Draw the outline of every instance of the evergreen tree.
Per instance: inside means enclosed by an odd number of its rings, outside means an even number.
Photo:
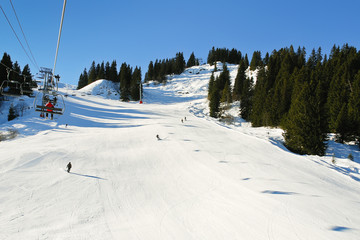
[[[261,56],[261,52],[259,51],[254,51],[250,65],[250,70],[256,70],[256,68],[263,65]]]
[[[319,104],[313,93],[316,91],[313,83],[309,84],[305,82],[300,93],[299,94],[297,99],[292,103],[285,126],[285,132],[284,134],[286,146],[292,151],[300,154],[323,155],[325,154],[326,146],[325,142],[326,140],[326,134],[322,132],[321,125]]]
[[[142,88],[141,79],[141,68],[136,67],[132,75],[131,85],[130,89],[131,95],[132,100],[136,101],[140,100],[140,88]]]
[[[211,93],[210,94],[209,108],[210,110],[210,116],[214,118],[218,118],[219,116],[220,98],[220,92],[218,88],[216,83],[218,82],[216,78],[215,83],[215,85]]]
[[[212,93],[215,86],[215,80],[214,73],[213,71],[209,81],[208,90],[208,100],[210,100],[211,93]]]
[[[195,56],[193,51],[192,54],[190,56],[186,65],[187,68],[191,67],[196,65],[196,61]]]
[[[36,88],[37,86],[36,82],[32,79],[30,68],[28,64],[26,64],[23,69],[21,73],[23,78],[21,82],[23,83],[26,82],[26,83],[22,85],[22,89],[24,90],[24,94],[30,96],[32,95],[32,88]]]
[[[228,104],[232,103],[232,97],[231,93],[230,80],[226,81],[225,85],[222,91],[221,100],[222,103],[226,103]]]
[[[251,78],[245,78],[245,81],[244,81],[241,95],[240,100],[240,113],[242,118],[248,121],[249,119],[250,121],[250,116],[252,111],[253,85],[253,79]]]
[[[110,80],[111,80],[110,77],[111,70],[110,65],[111,64],[107,61],[105,65],[105,79]]]
[[[113,60],[110,66],[110,69],[108,75],[108,79],[114,82],[119,82],[118,74],[117,69],[117,64],[115,60]]]
[[[5,52],[1,61],[0,68],[0,87],[3,82],[3,81],[8,79],[8,77],[7,68],[12,69],[13,67],[13,63],[12,63],[10,55],[9,55]]]
[[[13,65],[13,70],[10,74],[10,79],[16,81],[21,82],[23,81],[23,77],[19,74],[21,73],[21,68],[17,61],[15,61],[15,63]]]
[[[348,103],[349,93],[350,92],[346,75],[341,76],[343,70],[339,69],[338,73],[334,77],[331,83],[329,91],[328,100],[327,104],[329,109],[329,127],[331,132],[337,133],[339,142],[342,142],[346,137],[346,126],[342,126],[348,123],[345,121],[346,117],[346,111],[345,107]]]
[[[244,82],[246,78],[245,72],[246,68],[245,64],[244,59],[241,59],[239,65],[237,74],[235,80],[233,92],[233,99],[236,100],[240,100],[241,95],[244,83]]]
[[[244,61],[246,69],[248,68],[250,64],[249,63],[248,57],[247,54],[245,54]]]
[[[9,109],[8,117],[8,121],[10,121],[18,117],[18,115],[15,110],[12,104],[11,105]]]
[[[99,67],[97,71],[97,75],[96,79],[105,79],[105,68],[104,61],[100,64],[102,65],[98,65]]]
[[[88,80],[89,81],[87,72],[86,67],[81,75],[80,75],[78,83],[77,89],[80,89],[84,87],[88,84]]]
[[[153,80],[154,78],[154,66],[152,61],[151,60],[148,67],[147,78],[144,80],[148,81],[149,80]]]
[[[353,85],[352,88],[353,89],[350,95],[348,111],[350,126],[352,126],[353,132],[352,131],[353,139],[357,141],[360,149],[360,97],[359,99],[360,93],[360,69],[355,77],[355,80]]]
[[[97,76],[95,64],[95,61],[93,61],[89,70],[88,77],[88,84],[90,84],[95,81]]]
[[[257,81],[255,85],[254,89],[252,105],[252,109],[250,117],[253,126],[256,127],[265,126],[269,126],[269,110],[266,106],[267,92],[266,86],[267,80],[267,76],[266,71],[264,67],[260,67],[257,77]]]
[[[185,61],[183,55],[184,54],[180,52],[176,54],[175,62],[174,73],[176,74],[180,74],[184,71],[185,67]]]
[[[130,88],[132,76],[132,70],[129,65],[128,65],[124,62],[121,66],[119,74],[120,80],[120,97],[122,101],[129,101],[130,99]]]

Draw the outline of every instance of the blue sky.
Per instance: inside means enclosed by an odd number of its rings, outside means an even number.
[[[119,68],[124,61],[134,67],[141,66],[143,75],[147,70],[149,62],[156,59],[172,58],[179,52],[183,52],[186,62],[193,51],[197,57],[206,61],[209,50],[213,47],[236,49],[251,56],[254,51],[261,51],[263,56],[268,52],[292,45],[296,48],[303,45],[309,54],[313,48],[321,47],[327,55],[334,44],[341,46],[346,43],[360,50],[360,13],[360,1],[356,0],[310,0],[293,1],[289,0],[255,1],[232,0],[214,1],[195,0],[169,1],[158,0],[148,1],[139,0],[127,1],[105,0],[68,0],[67,3],[56,71],[61,77],[62,82],[76,84],[84,68],[89,68],[93,60],[97,63],[116,60]],[[63,0],[11,0],[14,6],[34,56],[39,66],[53,68]],[[11,56],[13,61],[17,60],[21,67],[29,63],[32,74],[37,73],[37,69],[30,61],[21,47],[1,11],[0,13],[0,54],[7,52]],[[23,38],[9,1],[5,0],[0,3],[22,41]]]

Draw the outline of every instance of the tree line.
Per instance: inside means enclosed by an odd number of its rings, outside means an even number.
[[[117,68],[117,64],[114,59],[111,63],[107,61],[106,63],[102,62],[97,64],[93,61],[89,69],[90,70],[84,69],[79,78],[77,89],[80,89],[97,80],[101,79],[105,79],[119,84],[120,99],[123,101],[130,101],[128,100],[138,101],[140,98],[140,88],[142,88],[142,79],[141,68],[136,66],[134,70],[130,65],[125,62],[123,62],[118,72]]]
[[[240,101],[240,115],[246,120],[251,122],[254,127],[267,126],[284,128],[285,145],[291,150],[301,154],[308,154],[325,155],[328,132],[335,133],[337,142],[356,141],[360,145],[360,52],[353,47],[346,44],[341,47],[334,45],[329,56],[322,54],[321,48],[313,49],[310,55],[306,59],[306,49],[299,47],[296,52],[292,46],[276,50],[262,58],[259,51],[254,52],[250,65],[250,69],[258,69],[256,84],[252,79],[247,77],[245,73],[249,66],[245,58],[241,57],[233,89],[229,90],[230,82],[227,71],[226,64],[222,73],[216,78],[212,75],[209,82],[209,97],[210,116],[215,117],[221,117],[222,108],[235,99]]]
[[[195,58],[194,52],[191,54],[187,62],[188,63],[186,63],[182,52],[178,52],[175,58],[170,59],[166,59],[160,60],[156,59],[155,63],[151,60],[148,66],[148,70],[145,75],[144,81],[147,82],[151,80],[155,80],[161,83],[167,82],[166,81],[166,75],[176,74],[180,74],[184,71],[186,67],[188,68],[190,67],[199,65],[199,59]]]

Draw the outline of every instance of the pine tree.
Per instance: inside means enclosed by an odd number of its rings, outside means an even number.
[[[132,70],[129,65],[128,65],[124,62],[121,66],[119,74],[120,80],[120,97],[122,101],[129,101],[130,99],[130,88],[132,76]]]
[[[11,105],[9,109],[8,117],[8,121],[10,121],[18,117],[18,115],[15,110],[12,104]]]
[[[193,51],[192,54],[190,56],[186,65],[187,68],[191,67],[196,65],[196,61],[195,56]]]
[[[324,155],[326,148],[326,133],[322,133],[321,125],[320,106],[316,97],[313,93],[316,91],[315,83],[308,84],[306,81],[303,85],[302,89],[297,98],[292,104],[285,125],[285,131],[284,135],[285,141],[285,145],[292,151],[301,154]]]
[[[184,71],[185,67],[185,61],[183,55],[184,54],[180,52],[176,54],[175,62],[174,73],[176,74],[180,74]]]
[[[104,60],[99,67],[97,71],[97,75],[96,79],[105,79],[105,69]]]
[[[250,119],[252,123],[252,126],[257,127],[264,126],[269,126],[268,119],[267,114],[268,116],[268,110],[265,105],[267,96],[267,92],[266,87],[267,78],[266,71],[264,67],[260,67],[257,77],[257,81],[255,85],[254,90],[252,105],[252,109]]]
[[[10,55],[9,55],[5,52],[1,61],[0,68],[0,87],[3,82],[3,81],[8,79],[7,68],[12,69],[13,67],[13,63],[12,63]]]
[[[107,61],[105,65],[105,79],[108,80],[112,80],[110,78],[111,72],[110,63]]]
[[[215,84],[210,95],[209,107],[210,111],[210,116],[214,118],[218,118],[219,116],[220,98],[220,91],[217,86],[217,78],[215,81]]]
[[[141,68],[139,68],[136,66],[134,71],[133,72],[132,76],[131,85],[130,89],[131,95],[132,100],[136,101],[140,100],[140,88],[142,88],[141,79]]]
[[[240,113],[242,118],[248,121],[249,119],[250,121],[250,116],[252,111],[253,85],[253,79],[251,78],[246,78],[244,82],[240,99]]]
[[[250,65],[250,70],[256,70],[256,68],[263,65],[261,56],[261,52],[259,51],[254,51]]]
[[[208,90],[208,100],[210,100],[211,93],[212,93],[215,86],[215,80],[214,73],[213,71],[209,81]]]
[[[16,60],[15,63],[13,65],[13,70],[10,74],[10,79],[16,81],[21,82],[23,81],[23,77],[19,74],[21,73],[21,68],[18,62]]]
[[[246,78],[245,72],[246,68],[245,64],[244,59],[241,59],[239,65],[237,74],[235,80],[233,92],[233,99],[236,100],[240,100],[241,95],[244,83],[244,82]]]
[[[87,72],[86,67],[81,75],[80,75],[78,83],[77,89],[80,89],[84,87],[88,84],[88,80],[89,81]]]
[[[117,64],[115,60],[113,60],[110,66],[110,68],[108,76],[109,79],[107,80],[110,80],[114,82],[119,82],[118,74],[117,69]]]
[[[93,61],[89,70],[88,77],[88,84],[90,84],[95,81],[97,76],[95,64],[95,61]]]
[[[221,100],[222,103],[227,103],[227,105],[231,103],[232,103],[232,97],[231,93],[230,80],[229,80],[227,81],[226,81],[225,85],[222,91]]]
[[[348,116],[350,124],[351,127],[352,125],[352,131],[351,133],[353,137],[353,139],[357,141],[360,149],[360,97],[359,99],[360,93],[360,70],[359,70],[356,76],[352,87],[352,91],[350,95],[348,111]]]
[[[155,79],[154,78],[154,66],[152,61],[151,60],[148,66],[147,77],[145,80],[147,81]]]
[[[342,125],[347,123],[345,120],[347,115],[345,111],[348,111],[344,107],[348,105],[349,92],[350,92],[346,78],[346,74],[341,76],[343,71],[340,68],[338,72],[334,77],[331,83],[329,91],[327,104],[329,108],[329,127],[331,132],[337,133],[338,139],[341,143],[345,139],[347,134],[346,131],[346,126]]]

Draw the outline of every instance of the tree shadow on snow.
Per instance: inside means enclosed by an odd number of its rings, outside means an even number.
[[[267,194],[283,195],[292,195],[299,194],[294,192],[278,191],[270,190],[266,190],[261,192]]]
[[[73,172],[70,172],[70,174],[71,174],[84,177],[92,178],[102,180],[107,180],[107,179],[95,176],[90,175],[86,175]]]
[[[330,230],[338,232],[342,232],[352,230],[351,228],[340,226],[334,226],[330,228]]]

